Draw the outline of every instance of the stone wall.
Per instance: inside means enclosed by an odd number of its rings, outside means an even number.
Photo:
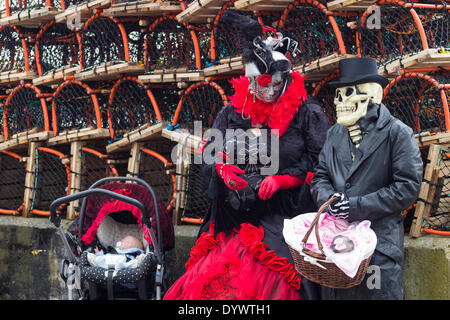
[[[58,274],[59,264],[65,253],[58,231],[46,218],[28,218],[5,216],[0,216],[0,300],[41,300],[60,299],[66,297],[66,289]],[[427,235],[417,239],[413,239],[408,236],[405,237],[405,262],[404,269],[405,299],[411,300],[420,299],[435,299],[450,300],[450,238]],[[166,266],[170,285],[184,273],[184,265],[189,256],[190,249],[195,243],[198,230],[197,226],[175,226],[176,247],[166,254]],[[62,225],[65,230],[71,222],[63,221]]]
[[[66,298],[67,294],[65,285],[58,275],[61,260],[67,256],[57,228],[46,218],[29,218],[6,216],[0,216],[0,299],[4,300],[8,299],[17,300],[45,300]],[[170,285],[184,273],[184,264],[188,259],[190,249],[195,243],[198,230],[198,226],[175,226],[176,243],[175,248],[166,254],[166,264],[168,279]],[[70,225],[71,221],[63,220],[61,224],[64,230]]]
[[[63,287],[58,275],[59,262],[64,253],[62,242],[55,227],[51,225],[48,219],[28,219],[20,217],[6,217],[2,216],[0,219],[0,299],[26,300],[47,299],[60,299]]]
[[[450,300],[450,238],[446,237],[430,235],[426,235],[418,238],[405,237],[405,251],[404,274],[404,291],[405,299],[412,300],[419,299]]]

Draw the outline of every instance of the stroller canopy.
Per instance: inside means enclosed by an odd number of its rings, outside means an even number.
[[[142,230],[145,239],[150,246],[152,243],[148,229],[141,221],[142,215],[141,211],[136,207],[130,204],[122,202],[107,196],[95,196],[87,198],[86,208],[84,215],[84,221],[81,239],[85,245],[90,245],[94,239],[97,231],[101,223],[105,217],[112,213],[123,211],[128,211],[133,214]],[[111,183],[97,187],[119,193],[139,201],[143,204],[151,218],[152,226],[157,238],[160,231],[161,232],[162,246],[165,250],[171,250],[174,246],[174,230],[171,218],[165,207],[161,201],[157,199],[158,204],[160,226],[161,230],[157,230],[157,220],[152,196],[149,190],[145,187],[141,185],[132,183]]]

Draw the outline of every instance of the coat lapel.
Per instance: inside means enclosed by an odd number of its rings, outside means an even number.
[[[384,105],[381,105],[380,110],[380,114],[375,128],[368,133],[363,139],[360,145],[359,150],[360,151],[355,158],[351,166],[346,179],[348,179],[352,176],[365,160],[373,154],[384,140],[388,137],[390,125],[388,126],[390,122],[390,114]]]
[[[334,141],[333,146],[333,150],[335,157],[334,161],[342,162],[347,171],[349,170],[352,164],[352,160],[350,146],[348,142],[349,140],[348,129],[340,125],[340,129],[337,134],[333,136]]]

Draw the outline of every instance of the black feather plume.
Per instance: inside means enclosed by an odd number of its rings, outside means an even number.
[[[257,20],[253,19],[248,16],[240,14],[233,10],[226,10],[222,16],[221,21],[234,26],[238,28],[241,35],[242,45],[246,47],[251,47],[253,44],[253,39],[258,36],[262,36],[263,35],[262,31],[262,27]]]
[[[253,51],[254,48],[253,41],[257,36],[262,36],[263,34],[262,27],[258,21],[250,17],[229,9],[225,11],[220,21],[235,27],[239,30],[240,36],[240,45],[242,49],[242,60],[244,64],[251,62],[255,62],[261,70],[263,67],[254,54]]]

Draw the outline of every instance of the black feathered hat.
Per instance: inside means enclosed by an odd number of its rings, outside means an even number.
[[[242,48],[242,60],[245,67],[247,77],[256,77],[265,73],[272,74],[277,71],[288,74],[291,70],[291,63],[287,57],[288,53],[294,57],[299,53],[297,42],[289,38],[283,37],[281,33],[277,33],[275,37],[264,37],[263,28],[258,21],[248,16],[243,15],[232,10],[226,10],[222,17],[222,21],[237,26],[241,35],[240,39],[240,44]]]

